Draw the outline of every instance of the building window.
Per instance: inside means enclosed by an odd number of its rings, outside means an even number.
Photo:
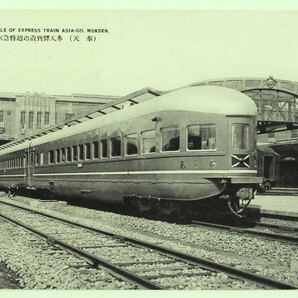
[[[111,155],[112,157],[116,157],[121,156],[121,138],[119,137],[115,137],[117,138],[111,138],[110,142],[111,146]]]
[[[41,120],[42,112],[38,112],[37,115],[37,129],[41,129]]]
[[[130,134],[125,136],[126,151],[126,155],[137,155],[138,153],[138,136],[135,132],[134,134]]]
[[[33,123],[34,113],[35,112],[31,111],[29,113],[29,129],[33,129]]]
[[[4,122],[4,112],[2,109],[0,112],[0,122]]]
[[[154,153],[156,150],[156,135],[155,130],[148,130],[150,131],[145,131],[141,133],[142,151],[143,154]]]
[[[187,144],[187,149],[190,150],[206,150],[215,149],[216,147],[216,125],[214,124],[207,124],[203,125],[191,125],[187,127],[188,135]]]
[[[50,112],[45,112],[45,125],[49,125],[50,123]]]
[[[65,116],[65,121],[67,121],[73,118],[74,118],[75,114],[71,113],[66,113]]]
[[[21,111],[21,121],[20,119],[21,124],[21,128],[24,129],[25,128],[26,116],[26,112],[25,111]]]
[[[165,128],[162,128],[161,131],[161,139],[162,151],[178,151],[180,147],[180,143],[179,128],[175,127],[169,127]]]

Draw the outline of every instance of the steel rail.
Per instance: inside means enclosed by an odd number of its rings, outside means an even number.
[[[263,237],[263,238],[277,240],[293,244],[297,244],[298,242],[298,237],[294,237],[286,235],[283,235],[265,232],[251,230],[246,228],[242,228],[238,227],[223,225],[212,223],[196,221],[192,221],[192,224],[197,225],[226,230],[233,232],[235,232],[247,234],[254,236]]]
[[[268,223],[257,222],[255,221],[246,220],[243,222],[247,223],[254,224],[261,227],[277,229],[281,230],[290,231],[298,232],[298,228],[294,227],[284,226],[280,225],[276,225]]]
[[[223,272],[234,278],[256,283],[260,285],[278,289],[298,289],[298,287],[294,285],[281,282],[280,281],[262,276],[246,271],[205,259],[175,250],[160,246],[144,241],[139,240],[114,233],[109,232],[82,224],[77,223],[73,221],[64,219],[38,211],[1,201],[3,203],[42,215],[51,218],[58,220],[99,233],[123,240],[134,244],[141,247],[154,250],[164,254],[169,257],[174,258],[181,261],[187,262],[191,264],[200,266],[202,268],[207,270]]]
[[[48,243],[59,246],[65,250],[77,256],[78,257],[82,258],[89,264],[96,268],[103,267],[111,272],[115,273],[117,278],[123,278],[123,277],[127,280],[131,281],[138,284],[147,289],[162,289],[161,287],[144,278],[141,277],[131,272],[114,265],[113,264],[91,254],[87,252],[55,238],[39,231],[31,227],[16,220],[6,216],[0,213],[0,217],[29,231],[40,237],[45,239]]]

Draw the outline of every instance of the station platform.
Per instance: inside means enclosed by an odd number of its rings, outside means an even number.
[[[298,219],[298,195],[267,195],[257,194],[250,204],[248,208],[250,212],[259,212],[260,214],[264,213],[272,215],[289,216],[293,217]]]

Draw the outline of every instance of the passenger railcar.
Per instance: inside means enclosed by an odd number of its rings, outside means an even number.
[[[89,199],[116,204],[127,204],[141,211],[151,211],[177,215],[183,217],[194,211],[198,202],[221,207],[223,202],[227,203],[233,213],[239,213],[239,202],[247,203],[254,197],[254,193],[262,179],[257,177],[256,150],[256,105],[248,96],[228,88],[208,86],[201,86],[177,90],[133,106],[33,139],[0,151],[0,188],[26,188],[49,191],[55,195],[60,195],[72,198]]]

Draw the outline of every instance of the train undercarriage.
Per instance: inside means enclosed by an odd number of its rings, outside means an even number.
[[[187,219],[195,214],[201,217],[208,214],[213,215],[216,213],[223,213],[230,216],[232,215],[241,218],[244,211],[249,205],[255,194],[256,188],[244,186],[235,188],[236,187],[229,187],[229,191],[216,196],[211,197],[198,200],[185,201],[156,198],[149,196],[127,196],[124,201],[126,205],[130,207],[136,215],[153,215],[158,218],[166,216],[174,219],[183,220]]]

